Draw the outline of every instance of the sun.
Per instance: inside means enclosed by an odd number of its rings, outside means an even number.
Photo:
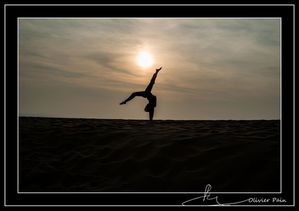
[[[144,52],[140,52],[137,56],[137,63],[140,67],[145,68],[147,68],[153,65],[154,61],[152,55],[150,53],[143,51]]]

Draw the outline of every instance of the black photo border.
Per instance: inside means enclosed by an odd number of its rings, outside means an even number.
[[[295,94],[295,22],[295,4],[280,4],[214,5],[203,4],[181,5],[160,5],[156,4],[140,5],[118,5],[100,4],[74,5],[50,4],[46,5],[4,4],[4,11],[4,178],[3,182],[4,188],[4,206],[75,206],[202,206],[214,205],[217,200],[216,205],[245,206],[295,206]],[[178,194],[164,193],[145,193],[141,194],[135,193],[92,194],[88,193],[69,194],[40,194],[36,193],[26,194],[18,192],[17,176],[18,172],[17,164],[18,155],[18,44],[18,19],[22,17],[161,17],[202,17],[206,18],[213,17],[225,18],[232,17],[276,17],[281,18],[281,91],[281,119],[283,123],[281,127],[282,136],[281,149],[281,191],[277,193],[261,193],[253,194],[249,193],[239,194],[225,193],[221,194],[207,193],[204,186],[200,194],[190,193]],[[192,200],[201,197],[207,200]],[[193,201],[193,203],[186,205],[187,201]]]

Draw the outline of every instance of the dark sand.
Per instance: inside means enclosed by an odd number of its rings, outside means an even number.
[[[116,120],[37,118],[21,117],[19,122],[20,132],[19,136],[20,162],[20,192],[27,192],[87,192],[91,191],[106,192],[202,192],[207,184],[211,184],[214,192],[266,192],[279,191],[280,171],[280,149],[279,120],[235,121],[170,121]]]

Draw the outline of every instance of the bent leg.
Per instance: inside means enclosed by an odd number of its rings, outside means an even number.
[[[146,95],[147,94],[143,91],[139,91],[141,92],[135,92],[130,95],[126,100],[120,103],[121,104],[127,104],[125,103],[133,99],[134,97],[139,96],[145,97]]]

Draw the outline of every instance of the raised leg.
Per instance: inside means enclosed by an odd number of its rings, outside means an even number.
[[[120,105],[125,104],[129,101],[133,99],[134,97],[139,96],[146,97],[146,93],[143,91],[139,92],[135,92],[130,95],[127,99],[120,103]]]
[[[155,73],[154,73],[148,86],[146,87],[145,92],[151,92],[152,89],[156,79],[158,73],[162,68],[162,67],[158,69],[157,68]]]

